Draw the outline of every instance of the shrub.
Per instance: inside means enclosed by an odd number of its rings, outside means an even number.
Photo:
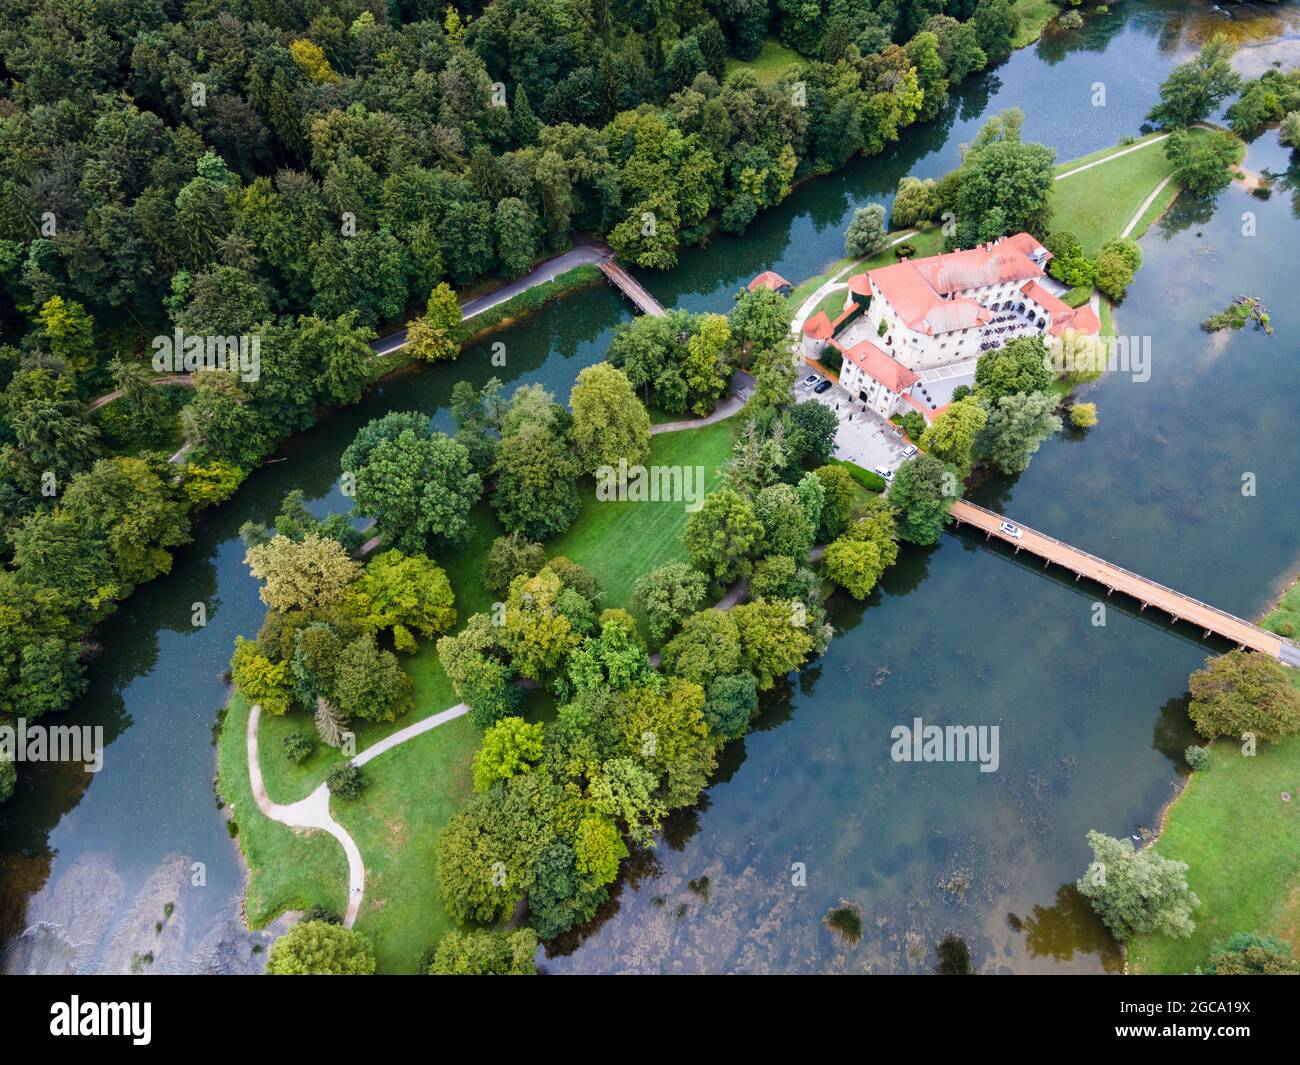
[[[319,921],[304,921],[297,925],[272,945],[266,970],[269,975],[372,975],[375,970],[375,959],[372,945],[365,935],[340,926]]]
[[[894,246],[894,253],[895,257],[901,259],[905,257],[910,258],[916,256],[916,250],[915,246],[909,243],[902,243]]]
[[[300,764],[310,756],[314,747],[313,739],[307,733],[300,731],[295,731],[287,734],[283,737],[281,743],[283,752],[288,759],[295,764]]]
[[[354,800],[359,798],[367,783],[360,769],[350,761],[331,766],[326,777],[327,786],[331,794],[345,800]]]
[[[912,410],[903,414],[900,420],[903,428],[909,438],[913,441],[918,441],[925,430],[926,426],[925,420],[919,412]]]
[[[1210,757],[1208,751],[1203,747],[1191,744],[1184,752],[1184,758],[1188,766],[1194,771],[1206,771],[1210,766]]]
[[[1090,403],[1074,403],[1069,410],[1069,416],[1071,425],[1076,428],[1083,429],[1089,428],[1097,424],[1096,404]]]
[[[1083,26],[1083,19],[1079,12],[1075,10],[1070,10],[1061,15],[1058,21],[1058,25],[1062,28],[1069,29],[1075,29]]]
[[[1069,289],[1059,298],[1068,306],[1072,308],[1079,308],[1088,302],[1091,297],[1092,291],[1092,286],[1079,285]]]
[[[887,483],[884,478],[853,463],[841,460],[832,459],[830,464],[844,467],[850,475],[860,486],[873,493],[881,493],[886,489]]]

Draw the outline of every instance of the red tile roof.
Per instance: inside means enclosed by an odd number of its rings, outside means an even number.
[[[917,375],[887,354],[870,341],[864,340],[848,349],[842,349],[844,356],[870,377],[883,384],[892,392],[903,393],[917,381]]]
[[[832,334],[832,324],[824,312],[819,311],[806,321],[803,327],[804,336],[813,339],[829,339]]]
[[[954,299],[944,298],[967,290],[1040,277],[1050,256],[1030,234],[1021,234],[972,249],[901,262],[850,278],[851,291],[862,292],[873,284],[909,328],[928,336],[986,324],[992,315],[969,297]]]
[[[1057,297],[1036,282],[1031,281],[1022,286],[1020,291],[1049,313],[1050,319],[1048,330],[1053,336],[1059,336],[1067,329],[1071,329],[1080,334],[1087,335],[1098,333],[1100,329],[1099,319],[1090,306],[1086,304],[1078,308],[1071,308]]]
[[[748,291],[752,292],[761,287],[774,291],[784,287],[791,287],[791,283],[780,275],[772,271],[768,270],[762,272],[748,283]]]

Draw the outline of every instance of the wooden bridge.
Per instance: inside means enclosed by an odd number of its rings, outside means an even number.
[[[614,285],[644,314],[655,316],[665,316],[666,309],[636,280],[623,268],[618,264],[613,255],[596,263],[610,282]]]
[[[1084,576],[1107,588],[1108,595],[1120,591],[1138,601],[1143,611],[1150,605],[1166,613],[1175,621],[1184,621],[1201,628],[1205,637],[1215,634],[1245,648],[1268,654],[1291,666],[1300,667],[1300,647],[1249,622],[1115,565],[1045,534],[1013,522],[1021,535],[1017,537],[1004,532],[1001,527],[1008,520],[996,513],[960,499],[951,506],[951,513],[958,525],[967,524],[984,531],[987,537],[997,537],[1013,547],[1017,553],[1024,550],[1044,559],[1045,566],[1054,563],[1075,573],[1076,580]]]

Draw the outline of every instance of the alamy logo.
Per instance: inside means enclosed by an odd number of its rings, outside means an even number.
[[[1054,373],[1130,373],[1135,384],[1151,380],[1152,337],[1148,336],[1119,336],[1096,339],[1089,337],[1080,338],[1068,334],[1061,343],[1050,347],[1044,359],[1045,368]]]
[[[996,771],[999,765],[999,726],[950,725],[946,726],[925,725],[920,717],[914,719],[912,726],[898,725],[891,730],[890,737],[895,741],[891,748],[891,759],[896,762],[979,762],[982,774]]]
[[[51,1005],[50,1033],[54,1036],[129,1036],[136,1046],[148,1045],[151,1040],[151,1003],[102,1002],[81,1002],[79,996],[73,995],[69,1002],[56,1002]]]
[[[193,373],[203,370],[217,370],[237,372],[244,383],[256,382],[260,375],[260,346],[261,338],[259,334],[235,336],[187,335],[178,327],[172,336],[160,335],[154,337],[151,344],[153,350],[152,367],[157,373]]]
[[[103,766],[103,726],[54,726],[28,725],[25,718],[18,718],[17,725],[0,725],[0,760],[19,762],[83,762],[87,772],[97,773]]]
[[[704,496],[705,471],[703,466],[629,466],[626,459],[620,459],[617,467],[601,465],[595,472],[597,501],[624,501],[685,502],[685,512],[694,513],[702,507]]]

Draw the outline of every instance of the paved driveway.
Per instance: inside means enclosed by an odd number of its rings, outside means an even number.
[[[796,400],[814,399],[836,412],[839,422],[834,457],[851,461],[868,470],[880,466],[893,471],[904,461],[907,444],[898,434],[892,424],[851,397],[844,389],[837,385],[820,395],[814,394],[811,389],[802,383],[804,374],[795,388]]]

